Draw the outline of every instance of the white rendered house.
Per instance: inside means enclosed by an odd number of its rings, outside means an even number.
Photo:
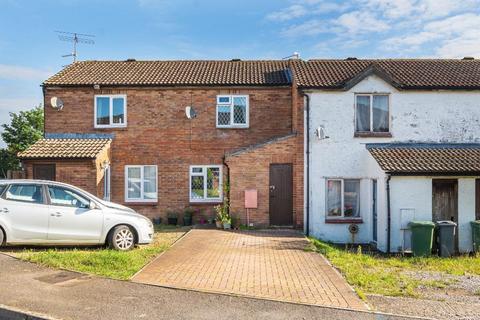
[[[298,85],[306,96],[306,155],[305,159],[306,191],[306,228],[309,235],[335,243],[376,243],[379,250],[392,252],[409,251],[411,243],[408,222],[414,220],[453,220],[458,224],[457,249],[461,252],[472,251],[470,221],[480,218],[479,206],[480,182],[480,62],[475,60],[314,60],[301,63],[308,72],[297,73]]]

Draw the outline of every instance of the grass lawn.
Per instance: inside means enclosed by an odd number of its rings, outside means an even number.
[[[56,268],[65,268],[71,270],[104,276],[111,278],[125,280],[129,279],[146,264],[159,254],[167,249],[180,237],[190,229],[186,227],[183,228],[170,226],[165,226],[161,225],[155,229],[154,243],[139,247],[127,252],[121,252],[100,247],[90,248],[71,248],[65,247],[61,248],[33,249],[14,250],[9,253],[23,260],[25,260]]]
[[[425,271],[438,272],[453,275],[480,275],[480,254],[475,257],[463,256],[449,258],[429,257],[425,258],[403,257],[400,256],[390,257],[380,255],[364,254],[360,252],[351,252],[323,242],[311,237],[312,249],[323,254],[333,265],[339,269],[346,279],[355,289],[361,298],[365,298],[365,294],[378,294],[392,296],[403,296],[418,297],[419,293],[417,289],[421,287],[443,288],[449,284],[448,280],[419,280],[411,275],[416,271]]]

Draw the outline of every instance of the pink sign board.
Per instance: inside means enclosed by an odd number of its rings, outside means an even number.
[[[257,204],[257,190],[255,189],[248,189],[246,190],[245,191],[245,208],[248,209],[254,209],[258,207]]]

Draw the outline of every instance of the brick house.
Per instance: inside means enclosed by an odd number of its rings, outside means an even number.
[[[27,178],[50,179],[74,184],[102,198],[127,205],[148,216],[165,218],[168,211],[182,212],[188,206],[199,210],[199,216],[213,216],[213,206],[223,202],[225,181],[229,180],[231,212],[246,223],[244,199],[245,189],[255,189],[258,196],[258,207],[249,210],[250,222],[256,225],[280,225],[303,226],[303,111],[303,101],[292,84],[291,61],[88,61],[73,63],[43,83],[45,114],[45,137],[20,155]],[[186,107],[192,107],[197,116],[190,120],[186,115]]]

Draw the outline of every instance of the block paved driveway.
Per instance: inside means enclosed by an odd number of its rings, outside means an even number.
[[[337,271],[331,267],[323,256],[317,253],[305,251],[309,241],[301,234],[293,230],[241,231],[230,231],[194,229],[181,239],[171,248],[148,265],[132,279],[134,282],[207,292],[230,294],[288,302],[366,310],[366,305],[362,302]]]

